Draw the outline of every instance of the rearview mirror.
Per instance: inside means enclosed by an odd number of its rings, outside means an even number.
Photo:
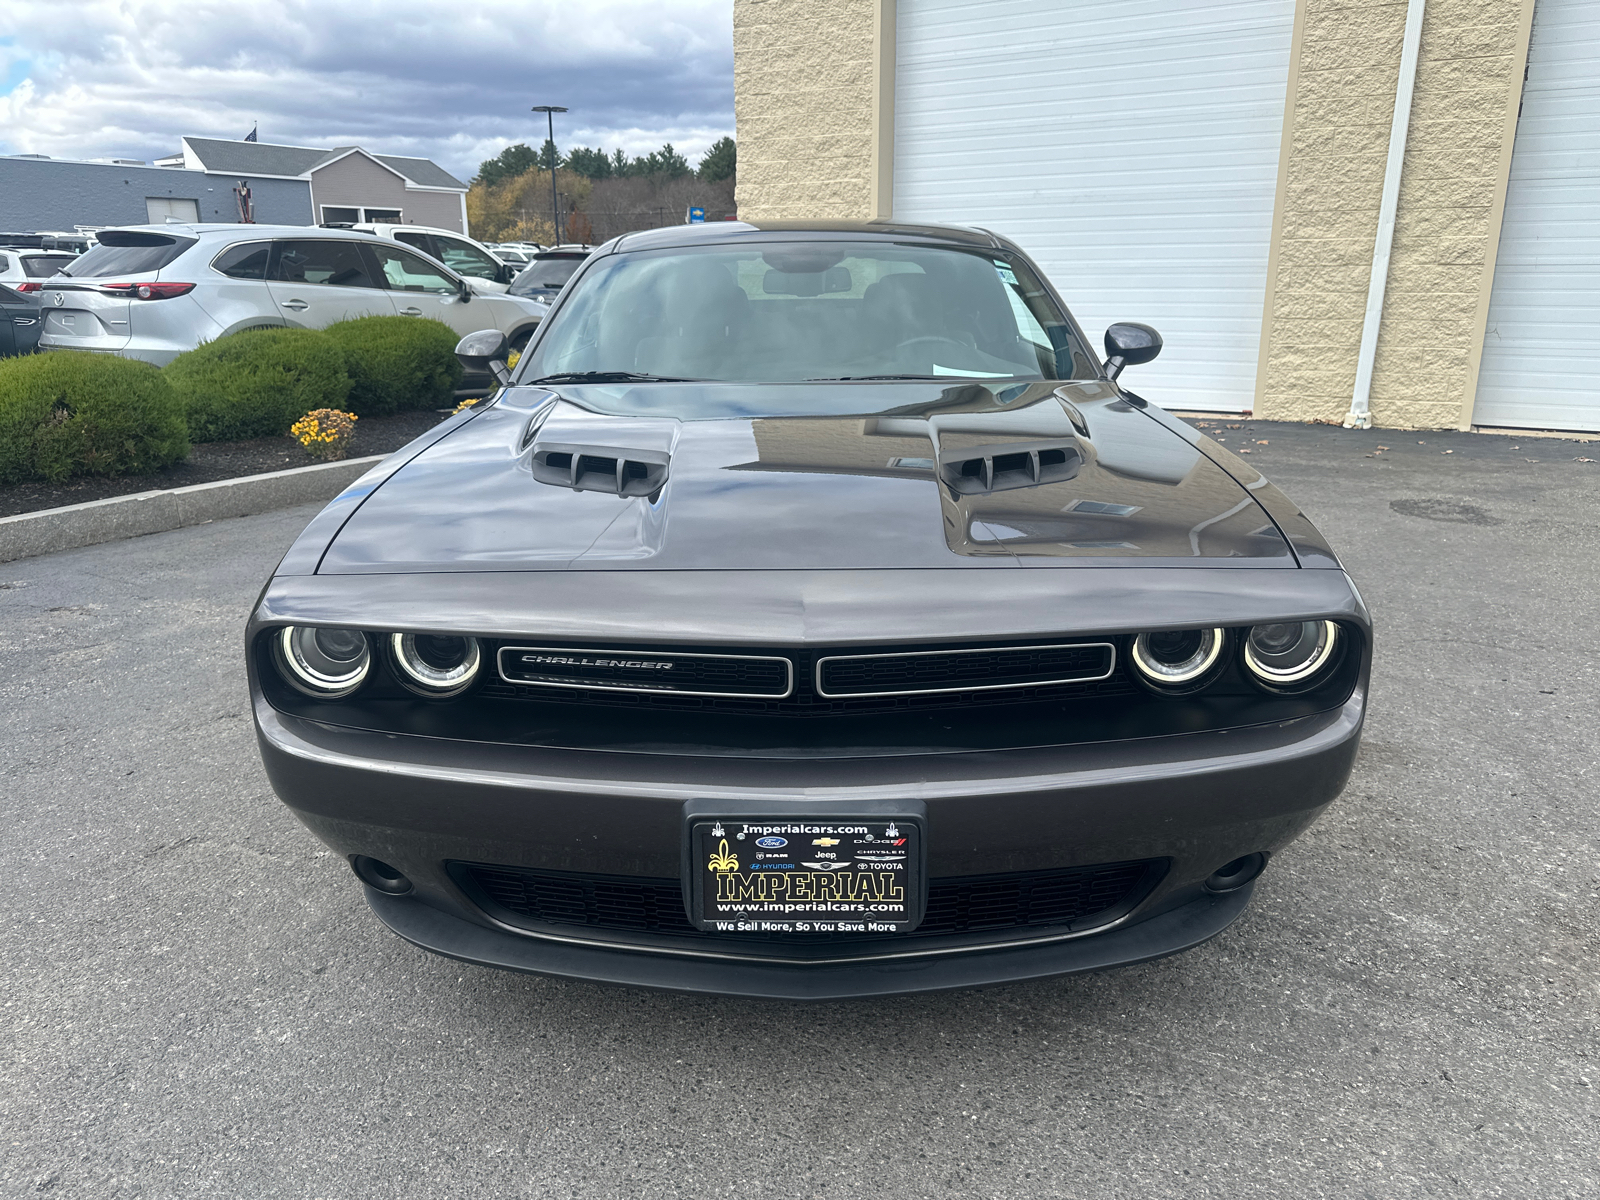
[[[1115,380],[1125,366],[1147,363],[1157,357],[1163,346],[1162,338],[1156,330],[1144,324],[1118,322],[1108,327],[1103,338],[1107,356],[1105,367],[1107,378]]]
[[[509,346],[504,333],[497,329],[485,329],[466,335],[456,344],[455,355],[468,373],[490,373],[502,385],[508,384],[511,376],[506,360],[509,354]]]

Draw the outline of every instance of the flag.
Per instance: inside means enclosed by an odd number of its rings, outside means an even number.
[[[245,136],[244,141],[251,142],[258,142],[257,130],[258,128],[258,123],[255,123],[250,133]]]

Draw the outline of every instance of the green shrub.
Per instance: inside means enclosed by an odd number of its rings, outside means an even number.
[[[183,403],[191,439],[199,443],[286,435],[293,422],[312,409],[344,407],[351,384],[340,347],[323,332],[303,329],[271,328],[241,331],[180,355],[163,369]]]
[[[324,332],[342,348],[352,385],[345,408],[361,416],[381,416],[403,411],[445,407],[453,404],[453,393],[460,384],[463,371],[453,351],[459,336],[448,326],[436,320],[397,316],[370,316],[343,321],[328,327]]]
[[[151,473],[187,456],[189,449],[181,401],[161,371],[150,364],[102,354],[65,350],[0,360],[0,485],[35,480],[58,482],[73,476]]]

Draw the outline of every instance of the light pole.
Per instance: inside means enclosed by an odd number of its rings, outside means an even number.
[[[553,226],[557,245],[561,242],[560,216],[556,189],[555,168],[555,145],[553,135],[553,114],[557,112],[566,113],[568,108],[556,106],[535,106],[530,110],[536,113],[541,112],[547,114],[548,140],[552,150],[552,161],[551,165]]]

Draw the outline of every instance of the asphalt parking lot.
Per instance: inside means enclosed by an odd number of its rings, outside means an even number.
[[[1376,617],[1378,637],[1371,718],[1354,778],[1342,801],[1268,870],[1245,917],[1191,954],[1112,973],[981,992],[806,1007],[611,990],[483,970],[422,955],[369,918],[354,878],[275,801],[257,762],[240,660],[242,623],[261,582],[312,510],[234,520],[0,566],[0,806],[4,815],[4,1037],[0,1041],[0,1195],[93,1197],[694,1197],[733,1193],[837,1197],[1594,1197],[1600,1194],[1600,727],[1600,462],[1600,443],[1217,422],[1212,426],[1291,493],[1339,546]]]

